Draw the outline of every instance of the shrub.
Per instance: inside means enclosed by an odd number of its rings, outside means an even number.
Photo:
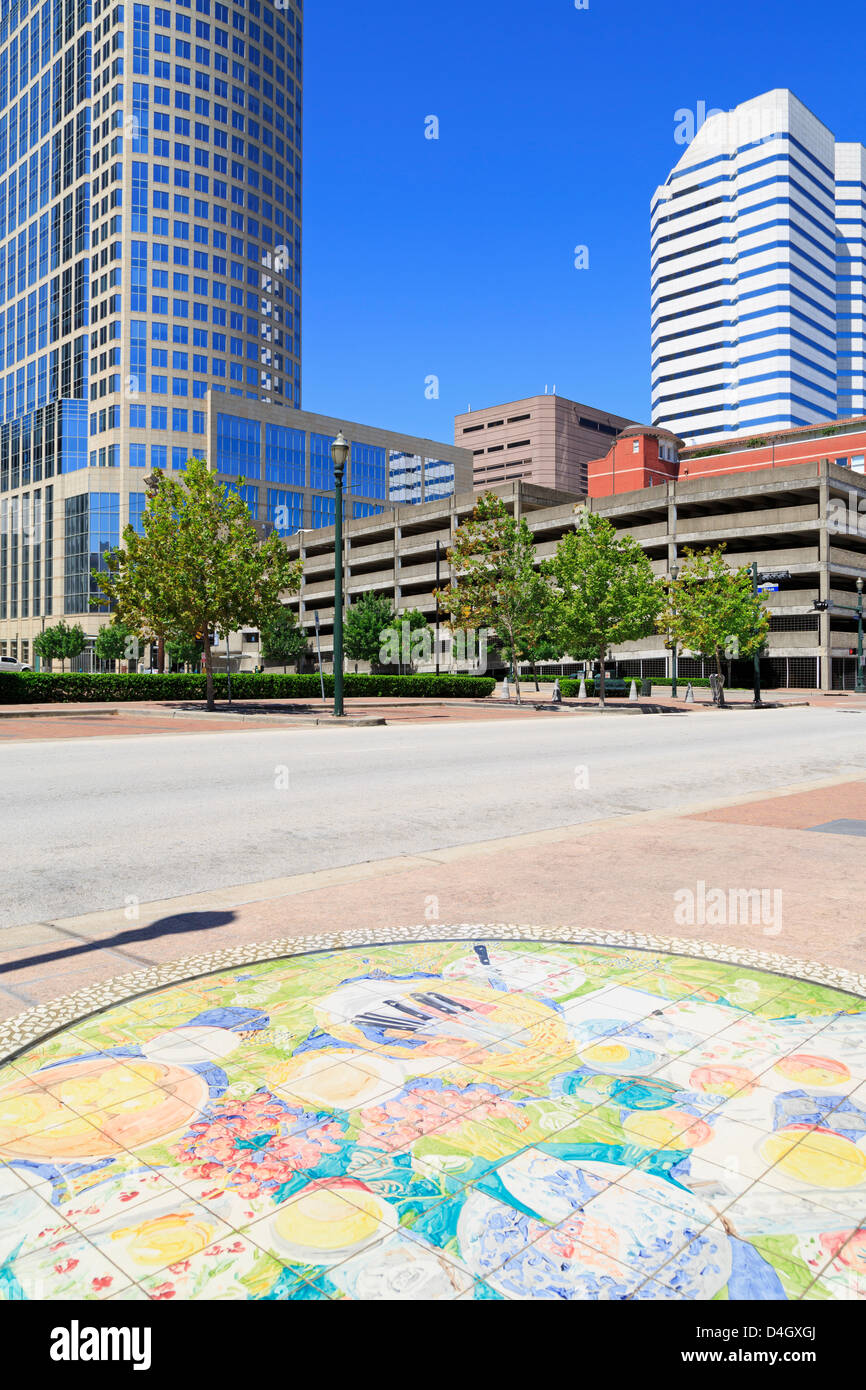
[[[157,700],[205,700],[205,676],[196,674],[176,674],[0,673],[0,704],[75,702],[115,702]],[[344,678],[344,692],[347,697],[462,698],[481,699],[490,695],[496,687],[493,678],[456,675],[379,676],[346,674]],[[232,696],[236,699],[320,699],[319,675],[237,673],[231,677]],[[223,673],[215,676],[215,694],[220,700],[227,697],[227,679]],[[333,675],[324,677],[326,695],[333,695]]]
[[[577,698],[580,687],[580,679],[566,678],[560,681],[560,687],[563,698]],[[611,682],[620,680],[624,678],[607,676],[605,698],[623,698],[623,693],[627,696],[630,686],[631,678],[625,678],[626,692],[611,690]],[[595,692],[595,682],[593,678],[588,678],[585,683],[587,696],[593,696]]]

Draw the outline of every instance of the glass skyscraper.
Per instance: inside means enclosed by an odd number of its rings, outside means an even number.
[[[296,408],[300,407],[302,18],[293,0],[167,0],[160,5],[91,0],[12,0],[0,17],[0,653],[32,661],[32,640],[46,621],[92,613],[90,570],[140,515],[144,476],[154,466],[181,470],[188,456],[205,450],[209,392]]]

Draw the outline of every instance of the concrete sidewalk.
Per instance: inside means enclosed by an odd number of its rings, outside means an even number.
[[[857,833],[814,833],[817,827],[840,822],[866,822],[866,781],[861,774],[788,788],[785,792],[682,807],[676,812],[648,812],[249,885],[7,929],[0,936],[0,1016],[8,1017],[28,1007],[126,972],[212,950],[353,927],[369,929],[466,921],[528,922],[541,925],[638,931],[782,953],[859,971],[866,967],[866,927],[861,909],[866,882],[862,840]],[[753,921],[713,921],[701,905],[713,888],[738,892],[762,889],[774,906],[772,916]]]

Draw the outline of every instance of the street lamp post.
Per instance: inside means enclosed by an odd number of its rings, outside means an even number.
[[[440,622],[439,601],[441,541],[437,538],[435,546],[436,598],[435,629],[435,672],[438,677],[440,673]]]
[[[333,643],[334,694],[334,717],[344,717],[343,686],[343,488],[344,471],[349,452],[349,444],[341,431],[331,445],[331,453],[334,469],[335,491],[335,587]]]
[[[858,644],[857,667],[855,689],[858,694],[866,693],[866,678],[864,678],[863,657],[863,595],[864,581],[860,576],[856,582],[858,597],[857,607],[858,625]]]
[[[678,641],[675,631],[672,635],[671,691],[672,699],[676,699],[678,691],[677,681],[678,675]],[[679,566],[675,561],[671,568],[671,578],[675,585],[680,571]]]

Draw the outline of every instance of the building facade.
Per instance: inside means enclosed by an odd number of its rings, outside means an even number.
[[[863,224],[866,207],[866,151],[861,144],[842,144],[791,92],[780,88],[707,119],[652,200],[652,410],[654,422],[695,445],[829,422],[866,411],[866,373]]]
[[[236,486],[242,476],[241,492],[254,518],[287,537],[298,531],[333,526],[335,515],[334,473],[330,447],[340,430],[351,444],[344,480],[344,518],[353,520],[378,514],[401,504],[413,506],[449,498],[456,490],[465,492],[472,486],[472,460],[468,450],[328,416],[250,401],[231,400],[218,393],[209,394],[206,456],[227,486]]]
[[[603,457],[588,463],[587,495],[592,498],[604,497],[654,486],[679,477],[679,461],[684,442],[670,432],[661,428],[636,426],[628,428],[616,439]]]
[[[163,4],[113,3],[109,0],[17,0],[4,6],[0,30],[0,647],[31,662],[33,638],[44,625],[64,617],[94,628],[92,570],[141,511],[145,473],[155,466],[179,472],[189,456],[208,448],[208,395],[300,407],[302,18],[294,0],[164,0]]]
[[[634,426],[623,432],[603,457],[589,462],[588,469],[588,494],[592,497],[601,497],[687,478],[730,477],[768,468],[772,470],[809,462],[827,462],[859,474],[866,472],[866,418],[861,417],[826,426],[784,431],[744,441],[734,441],[702,448],[687,448],[682,441],[668,431],[655,427]]]
[[[577,493],[586,492],[586,463],[597,456],[605,440],[615,438],[631,421],[575,402],[555,394],[546,394],[458,415],[455,419],[455,443],[472,450],[476,490],[485,490],[491,485],[520,479],[545,487]]]
[[[866,577],[866,476],[827,460],[814,460],[774,469],[767,467],[727,475],[675,479],[610,496],[586,499],[519,481],[492,487],[511,512],[525,518],[534,536],[538,562],[553,555],[558,541],[575,526],[577,512],[587,506],[636,539],[648,555],[655,575],[666,577],[687,546],[697,549],[724,544],[729,563],[788,574],[767,597],[770,619],[767,655],[762,660],[762,680],[767,688],[853,689],[855,676],[857,577]],[[388,597],[397,611],[418,608],[436,624],[435,588],[450,581],[447,551],[455,531],[476,504],[474,492],[381,515],[346,521],[347,602],[370,590]],[[318,613],[323,659],[331,661],[334,603],[334,529],[287,540],[290,553],[304,557],[304,586],[289,602],[312,637]],[[612,651],[619,675],[642,677],[670,675],[671,656],[658,633]],[[709,675],[709,664],[689,653],[678,660],[681,679]],[[732,669],[731,680],[750,685],[751,662]],[[576,673],[578,664],[568,661],[546,665],[547,672]],[[451,664],[449,640],[442,628],[442,670]],[[826,601],[830,607],[817,613],[814,600]]]

